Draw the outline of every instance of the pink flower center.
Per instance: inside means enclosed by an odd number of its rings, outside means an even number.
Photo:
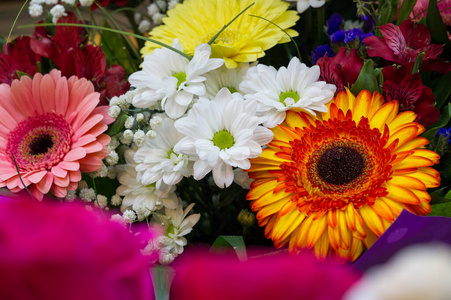
[[[49,112],[42,115],[30,117],[19,123],[17,127],[10,133],[7,146],[6,151],[13,154],[20,171],[50,170],[55,165],[61,161],[70,149],[71,142],[72,130],[70,126],[63,116],[57,114],[52,112]],[[14,160],[11,154],[11,162],[14,166]]]

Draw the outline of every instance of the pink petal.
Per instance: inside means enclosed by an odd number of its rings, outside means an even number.
[[[80,163],[78,162],[70,162],[62,161],[57,165],[60,167],[67,170],[72,171],[77,171],[80,167]]]
[[[56,185],[54,185],[53,187],[52,185],[51,193],[55,196],[61,198],[62,198],[66,197],[67,193],[67,189]]]
[[[82,176],[81,178],[81,172],[79,171],[69,171],[69,177],[71,182],[73,182],[77,183],[81,180]]]
[[[51,170],[54,175],[59,177],[63,177],[67,176],[68,171],[62,168],[58,165],[54,166],[53,166]]]
[[[99,115],[94,115],[83,121],[85,122],[76,128],[73,125],[74,130],[76,130],[72,139],[73,140],[77,139],[81,136],[90,131],[90,129],[97,125],[103,118],[103,116],[98,114]],[[101,128],[104,128],[102,132],[106,130],[107,126],[103,124],[99,124],[104,126]]]
[[[92,112],[93,110],[97,105],[99,101],[99,94],[97,93],[92,93],[84,98],[83,100],[76,109],[78,113],[75,117],[71,122],[72,127],[76,131],[78,130],[80,126],[84,125],[86,120]],[[103,120],[103,115],[102,118]]]
[[[37,115],[43,114],[46,110],[42,107],[41,94],[40,90],[41,86],[41,82],[43,77],[43,75],[37,72],[33,78],[32,85],[32,92],[34,100],[36,112]]]
[[[31,79],[27,77],[25,77],[19,81],[15,81],[11,88],[12,96],[14,100],[14,106],[18,108],[15,112],[14,116],[20,115],[25,117],[26,116],[33,116],[35,112],[35,101],[33,101],[33,96],[30,89],[32,84]],[[29,85],[23,84],[29,80],[24,79],[27,78],[30,80]]]
[[[47,111],[55,111],[56,107],[55,106],[55,90],[56,88],[55,83],[50,75],[45,75],[42,80],[41,83],[40,90],[41,100],[40,98],[43,108]]]
[[[44,170],[35,173],[29,176],[28,177],[29,181],[35,184],[42,180],[42,179],[46,174],[49,171]]]
[[[67,187],[69,184],[69,178],[68,176],[64,177],[60,177],[54,176],[54,181],[53,179],[54,184],[60,187]]]
[[[64,76],[63,78],[57,81],[57,84],[55,92],[55,99],[57,99],[56,104],[56,113],[64,116],[66,113],[68,105],[69,99],[69,92],[67,82],[67,80]]]
[[[104,123],[108,125],[114,122],[116,119],[113,118],[109,116],[108,112],[109,110],[109,106],[105,105],[104,105],[96,107],[93,111],[92,114],[102,114],[104,117]]]
[[[69,115],[73,112],[75,112],[77,107],[87,95],[88,95],[95,92],[94,87],[92,83],[83,78],[79,79],[74,76],[68,80],[70,90],[70,94],[69,99],[70,97],[69,106],[67,112]],[[76,81],[72,84],[73,81],[72,78],[75,78]]]
[[[72,137],[72,147],[73,149],[81,147],[91,142],[96,140],[96,137],[92,135],[88,134],[85,135],[78,138],[79,139]]]
[[[35,185],[32,185],[29,189],[29,190],[35,198],[41,201],[43,198],[44,194],[39,191]]]
[[[75,161],[80,159],[86,156],[86,150],[82,148],[77,148],[70,150],[65,156],[63,160],[66,161]]]
[[[385,59],[386,60],[396,62],[398,58],[396,57],[383,38],[375,36],[371,36],[364,39],[363,43],[367,45],[367,52],[370,57],[381,57]]]
[[[103,164],[102,160],[99,156],[89,155],[81,160],[80,161],[80,171],[83,172],[93,172],[99,170]]]
[[[82,147],[86,150],[86,153],[94,153],[102,150],[103,149],[103,145],[96,141],[94,142],[93,142]]]
[[[47,172],[43,179],[35,185],[36,187],[41,193],[46,194],[48,193],[53,182],[53,175],[51,172]]]

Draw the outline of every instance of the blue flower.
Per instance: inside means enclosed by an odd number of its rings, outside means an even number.
[[[326,54],[330,57],[336,56],[332,48],[329,44],[319,45],[314,51],[311,52],[312,58],[312,64],[315,64],[318,59],[322,57]]]
[[[327,33],[329,36],[339,30],[341,23],[342,25],[343,20],[342,16],[338,14],[333,14],[327,22],[328,30],[327,28]]]
[[[344,29],[341,29],[332,34],[330,37],[332,43],[335,44],[342,42],[343,42],[346,36],[346,33]]]
[[[442,136],[443,134],[444,138],[448,138],[448,143],[451,144],[451,127],[447,129],[442,127],[442,128],[439,129],[436,135],[436,137],[440,137],[441,134]]]

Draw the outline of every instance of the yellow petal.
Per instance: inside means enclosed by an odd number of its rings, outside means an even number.
[[[385,203],[381,198],[378,198],[371,207],[372,207],[375,212],[380,216],[385,219],[390,221],[394,221],[395,217],[392,210],[390,206]]]
[[[397,115],[398,109],[398,102],[396,101],[391,101],[387,103],[386,103],[379,108],[369,120],[370,120],[370,124],[371,128],[376,128],[380,131],[382,131],[385,126],[386,122],[391,120]]]
[[[386,184],[386,188],[388,192],[387,198],[397,201],[410,204],[419,204],[420,200],[413,191],[413,190],[392,184],[390,182]]]
[[[368,228],[378,236],[382,235],[384,231],[384,227],[381,219],[379,215],[368,205],[363,205],[365,206],[360,207],[359,212]]]
[[[403,127],[404,125],[412,122],[416,119],[416,115],[414,112],[410,111],[405,111],[407,112],[402,112],[395,117],[392,121],[387,124],[389,128],[390,132],[394,132],[398,130],[400,128],[398,127]]]

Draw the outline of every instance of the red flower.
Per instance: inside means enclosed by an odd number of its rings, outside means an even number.
[[[37,72],[37,62],[41,60],[41,56],[33,52],[30,46],[30,38],[26,36],[16,38],[13,42],[4,45],[2,53],[0,53],[0,83],[6,83],[10,85],[12,80],[20,78],[19,77],[16,72],[18,71],[25,73],[32,76]]]
[[[236,299],[246,299],[250,300],[269,299],[341,299],[347,290],[359,279],[359,275],[350,269],[331,260],[319,264],[312,254],[305,252],[295,256],[284,253],[271,254],[271,255],[259,253],[258,257],[253,258],[243,261],[239,261],[234,253],[211,253],[200,251],[183,253],[174,263],[175,275],[170,294],[172,299],[185,300],[193,299],[202,300],[213,299],[217,300]]]
[[[350,87],[357,79],[363,65],[363,61],[356,53],[356,49],[348,49],[343,46],[335,57],[329,57],[326,55],[319,59],[316,64],[320,67],[321,73],[319,79],[336,85],[337,87],[337,92],[345,90],[345,87]]]
[[[101,94],[100,105],[108,104],[108,98],[124,94],[129,88],[129,84],[126,78],[126,73],[122,66],[114,65],[109,69],[107,67],[106,57],[100,47],[97,47],[87,43],[87,33],[82,27],[56,26],[55,35],[49,37],[48,33],[42,28],[34,32],[35,39],[32,43],[33,50],[37,53],[52,60],[56,67],[61,70],[63,75],[68,77],[75,75],[80,78],[85,78],[89,80],[94,84],[95,90]],[[72,13],[67,16],[59,19],[57,23],[81,23]]]
[[[101,7],[105,7],[111,3],[116,4],[116,5],[121,7],[125,5],[128,1],[129,0],[100,0],[99,3],[99,4]],[[95,3],[94,2],[91,6],[91,10],[94,10],[98,8],[98,5]]]
[[[405,65],[414,62],[422,51],[425,53],[421,67],[421,71],[435,71],[445,73],[451,70],[451,64],[436,57],[443,52],[443,45],[431,44],[431,36],[428,28],[421,24],[414,23],[410,20],[406,20],[401,23],[399,27],[390,23],[379,27],[383,38],[375,36],[366,37],[363,41],[367,46],[368,55],[371,57],[381,57],[386,60],[401,65]]]
[[[440,115],[440,111],[435,106],[435,97],[429,87],[423,85],[421,78],[419,73],[411,74],[413,64],[411,64],[398,69],[392,66],[390,66],[383,68],[382,72],[384,76],[383,91],[385,94],[385,101],[398,100],[399,104],[400,112],[409,110],[414,111],[417,115],[416,123],[417,122],[425,126],[431,125],[437,121]]]

